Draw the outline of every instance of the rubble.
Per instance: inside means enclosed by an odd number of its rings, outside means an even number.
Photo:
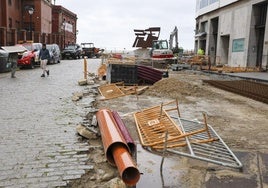
[[[78,81],[78,85],[83,86],[81,85],[86,85],[87,83],[87,79],[81,79]]]
[[[179,99],[179,102],[185,110],[184,115],[192,117],[199,113],[200,107],[207,111],[208,115],[208,122],[213,124],[215,128],[229,146],[241,155],[250,156],[255,156],[254,151],[260,150],[264,151],[266,147],[263,133],[267,132],[267,108],[261,103],[227,92],[203,84],[202,80],[207,79],[212,79],[213,76],[209,76],[201,73],[192,71],[186,72],[181,71],[169,73],[169,78],[164,78],[157,82],[153,85],[148,87],[146,91],[140,96],[136,98],[131,98],[127,95],[119,98],[113,98],[112,100],[98,101],[98,108],[108,107],[114,110],[118,110],[120,114],[123,114],[124,119],[132,135],[137,139],[136,130],[132,128],[134,123],[132,115],[135,111],[140,110],[149,105],[153,101],[161,101],[169,99]],[[179,180],[181,187],[189,187],[197,185],[199,186],[211,185],[212,181],[222,181],[228,176],[228,181],[236,182],[236,176],[242,180],[249,177],[251,181],[255,181],[257,167],[251,165],[257,162],[253,159],[243,158],[247,174],[232,171],[223,167],[215,167],[215,165],[209,165],[205,163],[200,163],[193,160],[180,159],[180,164],[183,160],[185,163],[177,169],[182,174]],[[80,182],[84,180],[85,185],[94,187],[96,183],[102,187],[112,187],[111,182],[117,181],[118,177],[117,169],[113,168],[109,168],[104,155],[102,145],[98,140],[89,140],[90,145],[98,145],[91,152],[90,160],[96,162],[95,167],[95,171],[90,173],[92,178],[86,181],[84,176]],[[114,174],[110,176],[98,172],[97,168],[105,169],[109,173]],[[140,159],[139,163],[144,162],[145,159]],[[151,170],[150,168],[143,172],[147,173]],[[149,177],[144,175],[140,179]],[[254,125],[259,125],[257,130]],[[164,174],[168,170],[164,168]],[[224,175],[221,175],[222,171],[224,171]],[[123,182],[119,179],[119,184]],[[110,177],[107,179],[102,177]],[[74,187],[78,184],[73,184]],[[105,179],[102,183],[100,181]],[[150,181],[148,178],[146,181]]]

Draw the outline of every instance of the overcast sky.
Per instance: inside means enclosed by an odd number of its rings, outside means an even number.
[[[150,27],[161,27],[161,30],[159,39],[169,39],[171,33],[176,25],[178,28],[179,46],[185,49],[193,49],[194,47],[195,10],[195,6],[196,0],[179,1],[177,0],[169,0],[165,1],[161,0],[99,0],[95,1],[85,0],[56,0],[56,5],[61,5],[77,15],[78,18],[77,23],[78,34],[77,41],[78,43],[87,42],[93,42],[97,48],[98,47],[114,50],[133,49],[132,46],[135,40],[135,36],[134,29],[146,29]]]

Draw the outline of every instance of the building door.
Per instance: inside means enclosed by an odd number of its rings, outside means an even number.
[[[209,35],[209,54],[208,52],[210,60],[210,61],[212,65],[216,65],[216,58],[217,46],[218,30],[218,20],[219,20],[217,16],[215,19],[214,17],[211,21],[210,27],[210,31],[211,35]]]
[[[256,63],[256,67],[262,67],[262,62],[263,52],[264,40],[266,23],[267,11],[267,2],[263,3],[261,3],[254,6],[256,23],[255,28],[256,32],[255,30],[257,41],[257,54]]]
[[[257,33],[260,33],[257,36],[258,40],[257,41],[257,56],[256,67],[260,67],[260,68],[262,67],[262,63],[263,49],[264,39],[265,29],[263,28],[264,29],[259,29]]]
[[[229,50],[230,36],[228,35],[224,36],[221,36],[221,42],[222,46],[221,51],[222,49],[221,54],[221,64],[226,65],[228,64]]]

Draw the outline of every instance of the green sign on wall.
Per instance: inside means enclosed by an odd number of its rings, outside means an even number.
[[[232,48],[232,52],[243,52],[244,50],[244,43],[245,39],[243,38],[239,39],[234,39],[233,41]]]

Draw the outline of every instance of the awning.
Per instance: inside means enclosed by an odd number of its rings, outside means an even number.
[[[207,32],[201,32],[197,34],[196,33],[195,37],[201,37],[207,35]]]
[[[28,50],[23,46],[17,45],[19,46],[2,46],[1,48],[10,53],[23,52]]]

